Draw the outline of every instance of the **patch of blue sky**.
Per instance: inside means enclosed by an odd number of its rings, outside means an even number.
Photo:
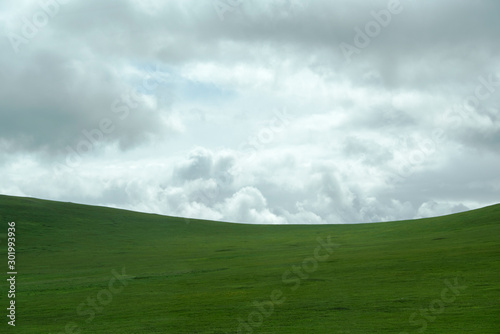
[[[175,95],[176,99],[180,99],[192,102],[220,100],[230,99],[236,97],[236,92],[225,87],[221,87],[211,82],[198,81],[185,78],[179,68],[159,63],[136,61],[131,63],[142,75],[134,75],[128,78],[130,85],[140,93],[145,95],[169,95],[167,96]],[[155,89],[148,89],[148,85],[144,85],[144,80],[148,80],[152,84],[155,79],[160,85]],[[167,94],[166,91],[170,92]]]
[[[188,80],[183,80],[179,88],[178,93],[182,98],[192,102],[201,101],[224,100],[233,98],[236,96],[236,92],[232,90],[215,85],[214,83]]]
[[[156,89],[151,89],[147,87],[155,87],[154,82],[158,83],[160,85],[174,85],[182,80],[181,74],[179,72],[175,67],[153,62],[141,62],[137,61],[131,63],[135,68],[140,71],[141,75],[134,76],[130,78],[130,84],[140,93],[146,95],[154,95]],[[145,80],[147,80],[148,84],[145,84]]]

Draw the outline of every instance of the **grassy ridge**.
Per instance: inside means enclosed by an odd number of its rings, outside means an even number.
[[[17,259],[16,328],[7,327],[6,320],[0,325],[2,332],[37,333],[251,333],[418,333],[420,329],[430,333],[500,333],[500,291],[500,205],[442,217],[399,222],[353,225],[292,226],[245,225],[175,218],[113,209],[0,195],[0,261],[6,262],[7,221],[16,221]],[[2,310],[7,307],[5,278],[1,280]],[[329,240],[339,245],[330,252],[317,241],[325,243]]]

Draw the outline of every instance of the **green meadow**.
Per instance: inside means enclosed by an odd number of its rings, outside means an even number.
[[[107,208],[0,195],[0,260],[2,264],[0,292],[2,333],[279,333],[500,333],[500,205],[434,218],[381,223],[338,225],[251,225],[186,219]],[[16,256],[15,327],[8,325],[7,236],[8,222],[15,222]]]

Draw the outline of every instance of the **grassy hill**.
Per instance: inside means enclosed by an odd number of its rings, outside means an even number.
[[[17,262],[16,291],[16,328],[7,325],[7,270],[2,270],[0,297],[3,322],[0,326],[3,333],[295,333],[500,333],[500,205],[442,217],[396,222],[352,225],[290,226],[247,225],[184,219],[114,209],[0,195],[0,257],[3,268],[7,268],[7,222],[15,221]]]

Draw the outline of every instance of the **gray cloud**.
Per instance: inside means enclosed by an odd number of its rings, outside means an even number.
[[[363,222],[420,217],[477,207],[495,202],[500,184],[495,168],[498,164],[500,142],[499,105],[500,101],[498,23],[499,4],[494,0],[463,1],[347,1],[247,0],[221,14],[210,1],[63,1],[55,0],[45,7],[36,1],[24,1],[18,6],[0,4],[0,22],[6,35],[0,42],[0,148],[1,193],[107,205],[174,215],[257,223],[326,223]],[[357,50],[346,56],[346,44]]]

